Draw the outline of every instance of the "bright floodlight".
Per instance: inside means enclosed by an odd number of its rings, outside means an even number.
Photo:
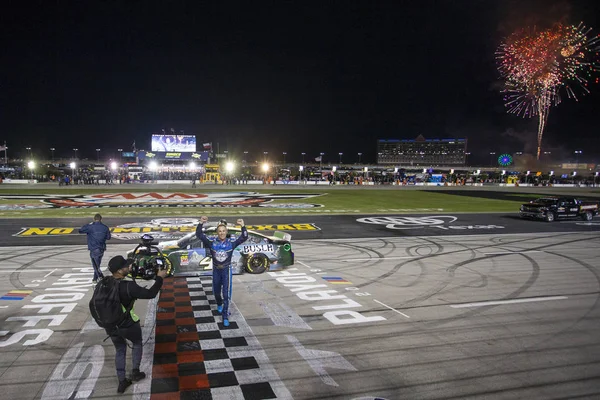
[[[364,167],[364,172],[368,172],[368,167]]]
[[[505,175],[506,174],[506,170],[502,170],[502,175]]]
[[[550,171],[550,176],[553,176],[554,175],[554,171]]]
[[[303,171],[304,170],[304,166],[299,166],[299,171]]]
[[[262,165],[262,169],[265,173],[266,172],[269,170],[269,165],[266,163]]]
[[[233,172],[234,168],[234,163],[230,161],[226,163],[226,171],[229,173]]]
[[[336,172],[337,168],[336,166],[333,166],[332,169],[333,172]]]
[[[155,161],[151,161],[149,164],[149,169],[153,171],[155,171],[158,167],[157,163]]]
[[[117,163],[113,161],[112,163],[111,161],[111,168],[112,170],[116,170],[117,168]]]
[[[71,162],[70,164],[70,168],[73,169],[77,168],[76,167],[76,163],[75,162]]]
[[[35,167],[35,162],[33,161],[29,161],[28,164],[27,163],[29,169],[34,169]]]
[[[196,164],[194,162],[190,162],[189,167],[192,171],[193,170],[196,168]]]

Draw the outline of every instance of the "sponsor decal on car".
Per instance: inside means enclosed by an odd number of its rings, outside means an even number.
[[[131,192],[123,192],[121,193],[102,193],[87,195],[34,195],[4,194],[0,195],[0,199],[15,200],[38,200],[49,208],[160,208],[180,208],[184,207],[201,208],[243,208],[263,206],[267,204],[273,208],[311,208],[322,207],[322,205],[314,204],[273,203],[274,200],[305,199],[319,196],[322,194],[262,194],[254,192],[194,193]],[[11,205],[5,205],[9,210]],[[22,209],[22,203],[18,209]]]
[[[189,259],[188,254],[182,254],[180,257],[180,265],[184,266],[189,265]]]
[[[241,253],[245,254],[250,253],[255,253],[274,252],[275,248],[273,244],[252,244],[248,245],[243,245],[241,251]]]

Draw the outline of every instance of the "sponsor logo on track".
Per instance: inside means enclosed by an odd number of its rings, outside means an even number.
[[[178,239],[196,230],[199,220],[191,218],[160,218],[145,222],[138,222],[118,225],[114,227],[109,227],[113,238],[124,240],[129,240],[138,239],[143,233],[150,233],[156,239],[165,240]],[[20,237],[59,236],[78,235],[79,227],[24,227],[20,231],[12,236]],[[246,225],[247,229],[255,231],[315,231],[321,229],[314,224],[310,223],[293,223],[291,224],[278,224]]]
[[[424,216],[420,217],[400,216],[392,216],[388,217],[384,216],[378,217],[369,217],[357,219],[357,222],[378,225],[384,225],[387,229],[402,230],[430,228],[435,228],[445,230],[469,230],[492,229],[503,229],[505,226],[493,225],[449,225],[458,220],[458,217],[444,215],[442,216]]]
[[[320,196],[320,194],[261,194],[253,192],[201,193],[121,192],[123,193],[103,193],[88,195],[28,195],[8,194],[0,195],[0,199],[15,200],[39,200],[43,205],[30,207],[35,208],[179,208],[240,208],[259,207],[282,208],[312,208],[323,207],[319,204],[291,203],[273,203],[274,200],[292,200],[305,199]],[[2,210],[21,210],[25,208],[25,204],[4,204]]]

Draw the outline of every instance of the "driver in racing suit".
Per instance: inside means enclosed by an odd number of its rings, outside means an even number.
[[[241,226],[241,235],[233,242],[228,238],[227,231],[227,227],[225,223],[220,223],[217,227],[217,238],[211,241],[203,232],[203,224],[208,221],[208,216],[202,216],[196,230],[196,235],[203,243],[206,248],[210,250],[213,262],[213,284],[212,282],[214,296],[217,303],[217,311],[223,315],[223,326],[229,327],[228,313],[229,301],[231,294],[231,260],[234,249],[249,238],[243,219],[239,219],[235,222]]]

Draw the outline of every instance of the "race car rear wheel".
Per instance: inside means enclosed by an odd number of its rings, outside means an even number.
[[[582,214],[582,219],[585,221],[591,221],[593,219],[593,215],[592,212],[588,211]]]
[[[248,255],[245,264],[245,270],[249,273],[256,274],[260,274],[265,272],[269,268],[270,262],[266,255],[259,253]]]
[[[555,219],[555,214],[552,212],[547,212],[546,215],[546,221],[549,222],[553,222]]]

